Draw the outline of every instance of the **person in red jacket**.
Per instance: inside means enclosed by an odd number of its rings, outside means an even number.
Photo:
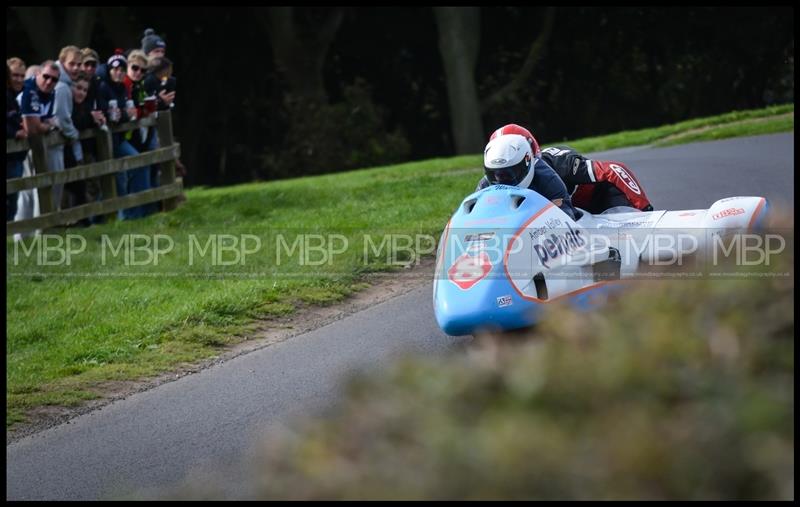
[[[618,161],[590,160],[575,150],[567,146],[554,146],[541,150],[537,141],[530,131],[516,124],[509,124],[495,130],[491,135],[490,140],[499,136],[511,134],[521,135],[527,139],[535,157],[542,159],[550,165],[564,182],[571,197],[573,205],[594,214],[600,213],[610,208],[618,206],[628,206],[644,211],[652,211],[653,207],[641,184],[631,170],[624,164]]]

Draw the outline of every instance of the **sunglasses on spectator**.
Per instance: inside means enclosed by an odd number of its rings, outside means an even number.
[[[142,71],[143,71],[143,68],[140,66],[136,65],[132,65],[131,64],[130,69],[135,72]]]
[[[48,81],[58,82],[59,77],[47,74],[42,74],[42,77],[45,82]]]

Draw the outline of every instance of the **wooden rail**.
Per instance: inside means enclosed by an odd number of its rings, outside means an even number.
[[[175,163],[180,154],[180,145],[174,141],[170,111],[161,111],[144,119],[119,125],[108,130],[98,129],[80,131],[79,139],[97,139],[97,162],[81,165],[58,172],[49,171],[46,163],[48,147],[67,143],[64,137],[58,132],[22,140],[7,140],[7,154],[31,150],[35,175],[7,180],[7,194],[35,188],[39,191],[40,216],[29,219],[7,223],[7,235],[39,229],[44,229],[73,222],[91,216],[112,214],[118,210],[158,201],[164,201],[164,208],[168,211],[176,207],[177,197],[182,191],[182,179],[176,178]],[[52,210],[51,189],[53,185],[99,177],[103,200],[57,211]],[[112,133],[120,133],[154,125],[158,133],[160,148],[133,156],[114,159],[113,154]],[[121,197],[117,196],[115,175],[119,172],[149,165],[160,162],[162,171],[161,186]]]

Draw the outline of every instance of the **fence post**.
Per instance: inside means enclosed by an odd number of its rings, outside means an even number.
[[[31,169],[31,174],[42,174],[49,171],[47,163],[47,149],[45,146],[45,135],[33,135],[28,138],[32,154],[32,162],[33,166]],[[54,211],[53,206],[52,189],[51,185],[31,191],[38,192],[39,207],[41,215]]]
[[[96,137],[97,147],[97,161],[112,160],[114,157],[112,135],[110,131],[106,129],[98,129]],[[117,197],[116,180],[116,173],[105,175],[100,177],[100,181],[102,196],[102,200],[112,199]],[[105,215],[108,217],[116,216],[116,211]]]
[[[159,143],[161,148],[172,146],[174,142],[171,117],[171,111],[158,111],[157,128]],[[161,163],[162,171],[161,185],[174,183],[176,179],[176,167],[175,160],[170,160]],[[177,207],[177,198],[173,197],[164,200],[164,211],[171,211]]]

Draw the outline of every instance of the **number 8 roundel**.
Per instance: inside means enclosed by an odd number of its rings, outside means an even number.
[[[468,290],[488,275],[492,268],[491,262],[486,252],[482,252],[476,257],[465,253],[458,258],[448,270],[448,279],[463,290]]]

